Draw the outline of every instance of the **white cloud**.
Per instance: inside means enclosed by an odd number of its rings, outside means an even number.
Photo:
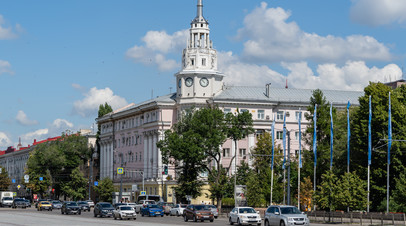
[[[7,27],[4,27],[5,22],[2,15],[0,15],[0,40],[8,39],[12,39],[17,37],[17,34],[14,33],[11,27],[5,28]],[[16,25],[16,29],[19,30],[21,30],[21,26],[20,25]]]
[[[131,48],[127,50],[126,56],[133,59],[137,63],[141,63],[148,66],[153,66],[158,67],[158,71],[169,71],[180,67],[180,64],[175,61],[177,60],[168,59],[168,54],[175,53],[179,53],[186,46],[186,42],[188,37],[188,30],[181,30],[183,31],[178,31],[170,35],[163,31],[148,31],[146,35],[142,39],[145,45],[136,45]],[[177,54],[176,57],[180,57]]]
[[[46,127],[46,129],[41,129],[31,132],[25,134],[21,136],[21,138],[23,146],[27,145],[25,144],[29,144],[31,145],[34,141],[34,139],[38,141],[43,140],[48,138],[49,131]]]
[[[335,62],[345,62],[349,60],[361,61],[370,60],[382,60],[386,61],[391,59],[391,55],[388,48],[373,37],[360,35],[352,35],[345,37],[339,37],[331,35],[323,36],[313,33],[308,33],[304,31],[294,22],[287,22],[292,13],[281,8],[268,8],[267,4],[263,2],[260,7],[255,9],[244,18],[244,27],[239,29],[237,37],[241,40],[246,40],[244,44],[243,56],[245,60],[252,62],[270,63],[284,61],[288,62],[309,61],[311,60],[318,63]]]
[[[6,149],[8,146],[12,146],[14,144],[11,141],[11,140],[7,134],[3,132],[0,131],[0,150]]]
[[[226,76],[224,79],[227,85],[246,86],[263,86],[267,83],[271,82],[273,87],[285,88],[285,83],[287,78],[289,88],[312,89],[320,88],[322,89],[345,90],[362,90],[370,81],[375,82],[383,82],[391,80],[400,79],[402,75],[402,70],[396,64],[389,64],[381,68],[375,67],[369,67],[362,61],[348,61],[342,66],[327,63],[318,65],[315,71],[305,62],[298,62],[290,63],[284,62],[280,65],[289,72],[285,75],[281,74],[271,69],[265,65],[260,65],[243,62],[236,56],[233,56],[231,52],[219,52],[219,65],[220,69]]]
[[[0,60],[0,75],[4,73],[14,74],[14,73],[11,69],[11,65],[8,61]]]
[[[29,126],[38,124],[38,121],[34,120],[30,120],[25,113],[21,110],[19,110],[17,114],[16,119],[18,123],[24,126]]]
[[[372,26],[377,26],[391,24],[391,23],[406,24],[406,1],[402,0],[352,0],[353,4],[350,11],[350,15],[352,20],[359,23]]]
[[[117,109],[126,105],[127,105],[127,101],[123,98],[114,94],[112,90],[108,87],[104,89],[97,89],[96,87],[92,87],[88,92],[83,94],[84,98],[81,100],[74,101],[73,112],[78,114],[84,117],[91,117],[89,116],[97,117],[97,112],[100,104],[108,103],[113,109]]]
[[[52,124],[53,127],[59,129],[64,129],[73,128],[73,123],[70,122],[64,119],[56,119]]]

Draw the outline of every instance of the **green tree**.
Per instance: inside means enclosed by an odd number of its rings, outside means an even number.
[[[95,191],[98,196],[100,201],[103,202],[112,202],[112,200],[114,189],[113,183],[111,179],[106,177],[99,182],[98,186],[96,186],[94,187]]]
[[[257,174],[253,174],[248,177],[247,186],[246,196],[247,200],[249,206],[256,207],[261,207],[265,206],[267,201],[265,200],[264,191],[264,187],[262,187],[260,181],[264,179]]]
[[[353,169],[366,180],[367,175],[368,153],[368,128],[369,106],[369,96],[371,96],[372,106],[372,114],[371,133],[373,150],[371,164],[371,189],[370,194],[371,206],[371,210],[376,211],[383,200],[386,200],[387,162],[387,148],[388,126],[388,114],[389,92],[392,92],[391,98],[392,126],[393,140],[406,140],[406,125],[404,121],[406,114],[405,96],[406,96],[405,87],[401,87],[394,90],[387,86],[381,83],[370,83],[364,90],[365,95],[359,98],[360,105],[353,117],[351,147],[352,145],[351,165],[351,169]],[[395,188],[396,178],[405,168],[404,162],[406,161],[406,155],[401,151],[406,149],[406,143],[393,141],[391,151],[390,180],[390,187]]]
[[[0,177],[0,191],[4,191],[8,190],[10,185],[11,185],[11,180],[8,175],[8,173],[6,169],[4,167],[0,166],[0,172],[1,170]]]
[[[301,206],[305,207],[303,208],[300,209],[306,211],[307,211],[311,210],[312,206],[311,207],[313,195],[314,194],[312,181],[311,180],[309,176],[304,178],[304,181],[301,181],[300,184],[300,200]]]
[[[366,208],[367,204],[367,198],[366,200],[367,192],[367,186],[366,181],[361,179],[355,172],[349,172],[351,173],[346,173],[341,176],[339,181],[337,182],[337,186],[339,194],[339,202],[337,207],[343,210],[348,207],[352,210],[362,210]]]
[[[84,164],[91,156],[91,151],[88,147],[86,137],[81,136],[78,134],[69,134],[65,133],[60,139],[40,144],[33,150],[27,162],[27,173],[30,177],[30,183],[29,187],[35,192],[43,193],[47,191],[48,185],[55,189],[55,193],[57,197],[61,194],[66,194],[62,190],[60,186],[71,180],[70,176],[73,170],[79,166]],[[43,177],[43,181],[39,182],[39,177]]]
[[[339,180],[337,176],[331,171],[329,170],[324,174],[322,175],[322,179],[320,184],[318,185],[318,189],[314,195],[314,199],[318,206],[322,208],[323,209],[329,209],[331,213],[331,211],[335,211],[338,206],[339,206],[340,196],[341,196],[339,188],[337,184]]]
[[[406,172],[405,170],[399,174],[398,178],[395,178],[395,189],[392,196],[391,200],[392,200],[396,203],[394,208],[393,211],[400,212],[406,212]],[[385,204],[385,208],[382,209],[386,210],[386,202]]]
[[[79,170],[79,166],[72,171],[72,172],[70,176],[70,180],[66,182],[62,185],[62,189],[63,193],[67,195],[68,197],[72,197],[74,201],[82,200],[86,197],[87,191],[86,187],[88,182],[81,171]]]

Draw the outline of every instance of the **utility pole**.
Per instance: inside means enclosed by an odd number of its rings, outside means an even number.
[[[121,202],[122,198],[122,189],[123,191],[122,182],[122,173],[120,176],[120,183],[119,198],[119,202]],[[123,167],[123,156],[121,152],[121,167]]]

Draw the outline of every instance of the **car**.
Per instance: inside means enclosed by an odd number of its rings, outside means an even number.
[[[132,219],[136,220],[136,214],[135,210],[132,206],[126,205],[120,205],[122,206],[118,206],[113,212],[113,216],[116,221],[117,218],[121,220],[124,219]]]
[[[52,208],[55,209],[61,209],[63,204],[58,200],[54,200],[50,203],[52,203]]]
[[[163,217],[164,216],[164,212],[162,208],[155,204],[149,204],[142,208],[141,211],[141,216],[147,215],[148,216],[159,216]]]
[[[218,208],[214,205],[208,205],[210,209],[213,214],[215,219],[219,218],[218,217]]]
[[[3,197],[1,202],[2,206],[6,206],[11,207],[13,202],[13,198],[11,197]]]
[[[91,200],[87,200],[85,201],[89,204],[90,208],[94,208],[94,204],[95,205],[93,201]]]
[[[76,214],[80,215],[81,213],[81,209],[79,205],[75,202],[69,201],[68,202],[64,202],[61,208],[61,214]]]
[[[203,222],[203,221],[208,220],[211,222],[215,221],[214,220],[214,216],[209,207],[209,206],[203,204],[197,205],[196,205],[190,204],[192,205],[188,205],[183,212],[183,217],[185,222],[189,221],[187,220],[192,220],[195,222],[199,220]]]
[[[172,203],[162,202],[158,202],[157,205],[161,207],[164,211],[164,214],[168,216],[169,215],[172,208],[173,206],[174,208],[174,204]]]
[[[88,202],[84,201],[78,201],[77,203],[78,205],[81,209],[81,211],[86,212],[86,211],[90,212],[90,204],[89,206]]]
[[[157,203],[153,200],[140,200],[135,207],[136,212],[139,213],[140,213],[142,208],[146,207],[146,205],[151,204],[155,204]]]
[[[171,209],[170,214],[172,216],[183,216],[183,212],[184,210],[187,206],[187,204],[177,204]]]
[[[260,216],[258,211],[251,207],[235,207],[229,214],[229,222],[232,226],[235,222],[239,225],[248,225],[255,224],[259,226],[261,225],[262,221],[261,216]]]
[[[38,199],[36,203],[35,204],[35,208],[38,208],[38,204],[42,201],[48,201],[45,199]]]
[[[37,210],[40,211],[45,210],[52,211],[52,206],[51,202],[47,201],[40,201],[37,206]]]
[[[100,202],[96,204],[94,208],[94,217],[100,216],[101,217],[109,217],[113,216],[113,212],[114,208],[111,203],[105,202]]]
[[[31,201],[27,199],[24,199],[25,203],[26,203],[26,207],[31,207]]]
[[[114,203],[113,206],[115,209],[119,207],[119,206],[126,205],[128,204],[126,203]]]
[[[135,208],[137,204],[135,203],[127,203],[127,205],[133,207],[135,210]]]
[[[276,225],[280,226],[291,225],[303,225],[307,226],[310,225],[308,217],[303,213],[296,207],[295,206],[279,205],[272,205],[267,208],[267,209],[265,213],[264,220],[264,224],[265,226]]]
[[[27,206],[26,201],[25,203],[25,199],[21,198],[15,198],[12,203],[11,207],[15,209],[16,208],[20,207],[21,208],[26,208]]]

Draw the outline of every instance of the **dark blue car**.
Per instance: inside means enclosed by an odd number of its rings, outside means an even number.
[[[157,205],[155,204],[150,204],[141,209],[141,215],[144,216],[144,215],[151,216],[159,216],[163,217],[164,215],[164,210]]]

